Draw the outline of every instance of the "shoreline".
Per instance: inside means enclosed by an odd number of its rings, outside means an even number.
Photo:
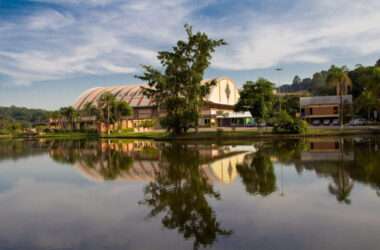
[[[342,132],[333,130],[321,132],[301,134],[276,134],[265,132],[267,133],[259,134],[257,132],[247,133],[239,133],[239,131],[225,131],[218,135],[217,132],[210,132],[207,134],[202,133],[196,134],[188,134],[183,136],[177,137],[165,137],[143,136],[102,136],[98,138],[105,139],[145,139],[157,141],[166,141],[170,142],[181,141],[202,141],[233,140],[241,140],[264,139],[297,139],[301,138],[324,137],[342,136],[357,135],[369,135],[373,134],[376,135],[380,134],[380,128],[378,129],[367,129],[348,131],[342,131]]]
[[[220,132],[216,131],[201,132],[197,134],[193,133],[186,134],[179,137],[172,137],[163,132],[146,132],[142,133],[138,132],[133,132],[123,135],[116,135],[106,136],[108,135],[99,136],[84,134],[77,134],[47,135],[36,135],[32,136],[24,135],[13,135],[0,136],[0,138],[23,138],[34,139],[32,138],[41,139],[84,139],[88,138],[95,139],[139,139],[143,140],[166,141],[170,142],[183,141],[206,141],[235,140],[271,139],[293,139],[317,137],[347,136],[352,135],[363,135],[380,134],[380,128],[373,128],[369,129],[349,129],[342,131],[333,130],[315,131],[309,130],[308,133],[302,134],[274,134],[267,131],[260,134],[256,131],[224,131]]]

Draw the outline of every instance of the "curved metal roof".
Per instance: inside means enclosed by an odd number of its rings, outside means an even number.
[[[79,96],[74,103],[73,107],[78,110],[82,109],[85,103],[89,102],[96,105],[101,95],[106,92],[109,92],[115,95],[116,98],[120,100],[127,101],[130,107],[147,107],[156,106],[152,98],[148,98],[141,93],[141,87],[150,87],[146,84],[137,84],[135,85],[122,86],[108,87],[98,87],[92,88],[86,91]],[[214,103],[220,103],[220,100],[213,100],[211,93],[216,87],[214,85],[211,89],[210,95],[205,98],[205,100]],[[226,80],[230,83],[237,89],[236,84],[230,79],[226,77],[216,79],[217,85],[222,81]],[[201,84],[205,84],[209,83],[212,79],[206,79],[202,80]]]
[[[141,91],[141,87],[148,87],[148,85],[142,84],[136,85],[123,86],[109,87],[98,87],[90,89],[81,94],[74,103],[73,107],[76,109],[82,109],[85,103],[89,102],[96,105],[100,97],[103,93],[108,92],[112,93],[116,98],[120,100],[127,101],[131,107],[145,107],[154,106],[153,99],[150,99],[143,95]]]

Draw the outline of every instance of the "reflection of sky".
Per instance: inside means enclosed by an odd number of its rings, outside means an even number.
[[[54,163],[47,154],[32,158],[0,162],[0,183],[1,187],[0,198],[0,248],[23,249],[63,248],[74,249],[167,249],[192,248],[192,240],[184,241],[181,235],[174,230],[163,229],[161,222],[162,214],[154,218],[145,219],[150,209],[137,204],[143,197],[143,189],[147,182],[114,182],[92,183],[83,178],[72,166]],[[338,203],[328,191],[328,185],[332,178],[320,178],[312,171],[303,171],[300,176],[292,165],[282,166],[282,177],[285,196],[281,198],[281,164],[274,163],[277,191],[266,197],[248,195],[239,177],[229,185],[215,184],[213,188],[221,193],[221,201],[209,200],[223,228],[235,230],[232,236],[218,239],[212,247],[223,249],[366,249],[373,248],[378,241],[378,232],[380,228],[380,207],[379,198],[370,187],[355,182],[355,186],[350,196],[353,202],[350,206]]]

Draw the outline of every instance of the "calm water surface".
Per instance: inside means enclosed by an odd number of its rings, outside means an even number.
[[[380,137],[353,138],[335,138],[211,144],[174,144],[145,141],[39,140],[0,140],[0,249],[185,249],[211,247],[217,249],[380,249]]]

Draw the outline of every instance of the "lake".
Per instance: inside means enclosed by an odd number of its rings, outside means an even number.
[[[116,140],[32,140],[0,139],[0,249],[186,249],[210,247],[216,249],[380,249],[380,136],[365,137],[338,137],[292,140],[252,141],[208,143],[169,143],[148,141]]]

